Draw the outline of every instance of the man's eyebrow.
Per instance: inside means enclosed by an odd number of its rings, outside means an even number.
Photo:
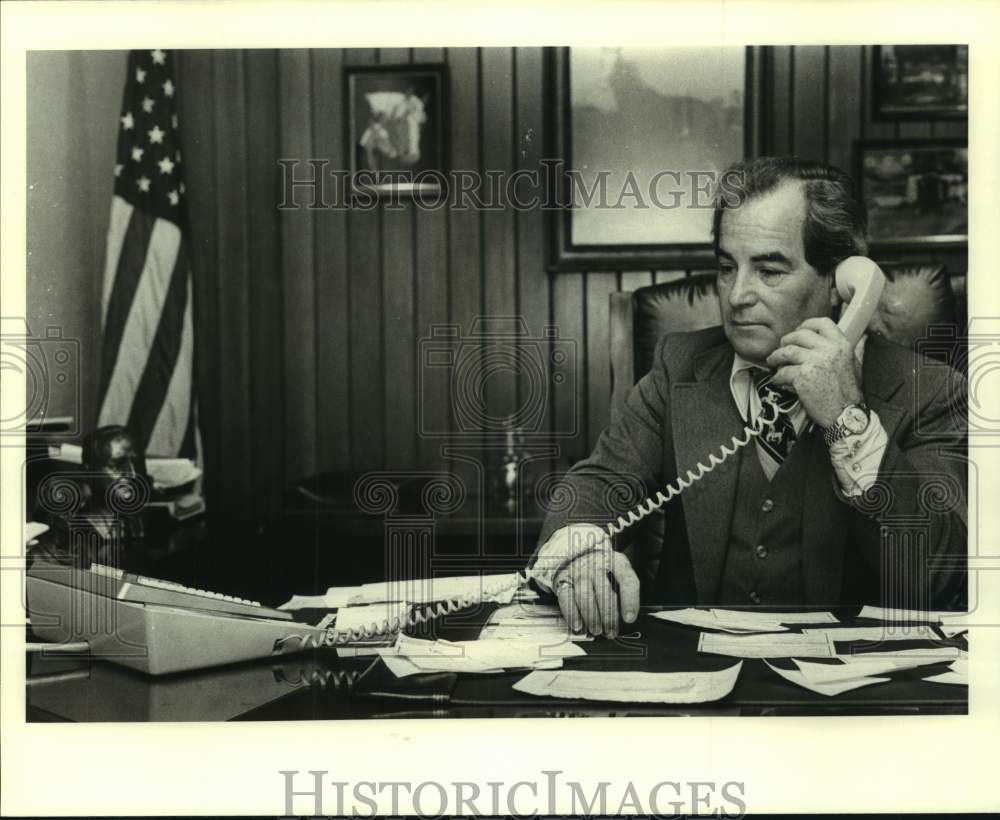
[[[792,263],[790,259],[780,252],[774,251],[767,253],[755,255],[751,257],[751,262],[757,263],[762,262],[775,262],[785,264],[791,267]]]
[[[751,262],[755,263],[768,262],[780,263],[792,267],[793,263],[789,258],[780,252],[776,251],[755,255],[751,257]],[[720,247],[716,252],[717,257],[731,261],[735,261],[735,257],[725,250]]]

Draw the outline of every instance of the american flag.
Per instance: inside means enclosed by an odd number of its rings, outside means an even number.
[[[193,364],[192,282],[185,241],[186,210],[174,79],[168,50],[130,51],[118,137],[114,187],[101,303],[103,337],[99,425],[118,424],[128,426],[148,455],[198,457]]]

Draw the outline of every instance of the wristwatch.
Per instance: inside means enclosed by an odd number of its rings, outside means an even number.
[[[870,418],[870,410],[864,403],[851,403],[844,408],[833,425],[825,429],[823,434],[825,443],[829,445],[850,435],[857,435],[865,432],[869,424]]]

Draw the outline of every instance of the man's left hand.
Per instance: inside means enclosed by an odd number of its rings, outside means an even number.
[[[777,369],[772,380],[776,385],[793,389],[797,394],[809,418],[821,428],[833,426],[845,406],[863,401],[858,368],[854,353],[854,347],[831,318],[811,318],[806,320],[795,330],[782,337],[779,346],[766,359],[768,366]]]

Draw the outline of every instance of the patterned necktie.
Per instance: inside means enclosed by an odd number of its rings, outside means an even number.
[[[779,464],[784,461],[796,439],[796,434],[791,420],[787,414],[780,414],[774,424],[767,428],[757,439],[758,444]],[[772,383],[773,374],[766,370],[754,368],[751,373],[756,390],[764,406],[762,413],[765,418],[770,418],[774,411],[768,406],[775,403],[782,409],[787,410],[796,403],[797,397],[794,393],[786,389],[780,388]]]

